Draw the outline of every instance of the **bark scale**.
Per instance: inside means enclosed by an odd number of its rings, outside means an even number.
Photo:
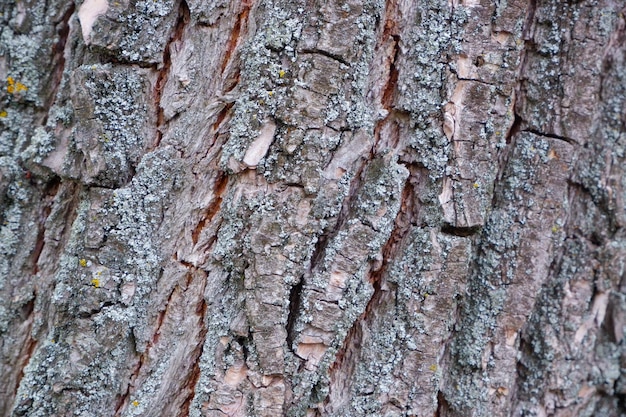
[[[33,0],[1,4],[0,76],[7,82],[0,93],[0,415],[13,416],[618,416],[626,414],[626,354],[624,346],[626,303],[626,174],[626,8],[614,1],[363,0],[330,1],[88,0],[75,2]]]

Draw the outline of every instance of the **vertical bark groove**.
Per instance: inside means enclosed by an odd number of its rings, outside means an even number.
[[[161,104],[162,91],[169,78],[172,64],[171,49],[182,39],[186,27],[189,23],[190,19],[190,13],[189,8],[185,0],[179,0],[179,4],[178,15],[174,29],[164,49],[162,63],[158,69],[158,73],[154,88],[155,106],[157,112],[156,129],[156,137],[152,147],[153,149],[159,146],[163,135],[162,131],[165,121],[164,110]]]
[[[625,332],[626,186],[625,6],[611,0],[405,1],[229,0],[95,1],[34,0],[1,5],[0,108],[0,416],[165,416],[200,417],[411,416],[462,417],[548,415],[558,417],[619,416],[626,413]]]

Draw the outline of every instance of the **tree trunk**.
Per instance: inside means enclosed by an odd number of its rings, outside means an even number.
[[[626,208],[626,9],[621,1],[459,0],[241,0],[8,0],[1,4],[0,76],[6,81],[0,95],[0,416],[41,416],[626,416]]]

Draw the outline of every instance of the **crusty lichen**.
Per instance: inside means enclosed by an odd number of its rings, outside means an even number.
[[[110,2],[109,7],[105,15],[99,17],[94,23],[89,36],[89,45],[97,51],[106,55],[112,55],[119,60],[132,63],[149,64],[162,64],[163,52],[177,21],[176,7],[179,3],[173,0],[161,0],[157,1],[145,0],[135,0],[127,4],[116,2]]]
[[[285,71],[285,66],[281,62],[288,62],[296,58],[295,47],[300,35],[301,27],[301,18],[290,7],[284,8],[278,8],[268,4],[267,9],[271,14],[271,18],[261,22],[261,26],[254,36],[247,41],[241,52],[242,66],[241,92],[235,104],[233,118],[230,124],[230,137],[222,150],[221,164],[224,170],[233,172],[233,163],[242,161],[246,150],[252,141],[258,134],[259,129],[267,118],[272,118],[279,107],[285,103],[285,95],[288,90],[289,81],[279,75],[281,71]]]
[[[49,338],[56,341],[53,346],[45,345],[37,350],[25,371],[18,396],[29,400],[17,403],[16,412],[26,412],[33,416],[61,414],[70,406],[79,415],[93,415],[93,407],[100,407],[104,412],[122,389],[121,384],[129,371],[127,360],[135,360],[137,351],[143,352],[152,336],[152,330],[148,324],[148,308],[161,272],[162,254],[151,244],[157,231],[171,192],[177,186],[178,170],[175,159],[176,153],[171,149],[163,148],[143,158],[131,183],[125,189],[84,192],[76,219],[56,276],[56,286],[52,301],[62,323]],[[86,236],[93,236],[94,221],[106,227],[106,243],[95,251]],[[67,375],[48,375],[40,370],[56,362],[59,369],[72,369]],[[134,288],[132,294],[123,293],[129,284]],[[97,201],[99,209],[90,207]]]
[[[77,177],[87,184],[109,187],[123,185],[129,180],[140,157],[156,135],[148,123],[154,116],[148,103],[150,96],[146,72],[132,68],[114,68],[110,65],[85,65],[76,69],[72,78],[73,95],[72,100],[76,113],[77,123],[73,130],[68,154],[65,159],[62,174],[73,177]]]

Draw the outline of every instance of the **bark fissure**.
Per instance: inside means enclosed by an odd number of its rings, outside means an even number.
[[[26,328],[28,337],[25,343],[21,348],[20,355],[19,353],[20,362],[17,366],[20,370],[16,380],[16,384],[14,388],[14,394],[16,397],[20,383],[24,377],[25,369],[32,357],[38,344],[38,342],[30,335],[34,319],[34,309],[37,296],[37,291],[35,290],[32,298],[26,305],[22,307],[21,315],[23,316],[24,323],[28,323]]]
[[[447,224],[441,227],[441,232],[449,235],[463,237],[468,237],[476,234],[480,232],[483,226],[460,227]]]
[[[228,180],[228,176],[221,172],[216,179],[213,188],[215,194],[213,200],[205,210],[200,220],[197,224],[192,232],[192,241],[194,245],[197,244],[200,234],[207,224],[210,224],[214,217],[219,212],[222,202],[222,197],[227,188]]]
[[[46,108],[50,108],[55,99],[62,80],[65,69],[65,48],[70,31],[70,27],[69,23],[75,11],[75,4],[72,2],[67,10],[63,15],[61,19],[57,24],[56,30],[58,38],[58,40],[53,47],[52,66],[54,70],[51,76],[51,87],[46,102]],[[46,125],[49,115],[47,112],[41,125]]]
[[[242,30],[247,30],[247,21],[253,2],[249,0],[244,0],[241,5],[242,9],[238,15],[230,35],[222,63],[220,67],[221,73],[224,73],[233,54],[241,42],[242,34]]]
[[[444,394],[440,391],[438,391],[437,398],[437,406],[436,413],[434,417],[443,417],[447,415],[448,415],[449,409],[449,405],[445,398]]]
[[[313,271],[318,267],[320,262],[324,259],[328,245],[344,227],[351,213],[351,208],[357,198],[364,180],[363,176],[369,163],[373,160],[373,154],[376,142],[374,143],[367,158],[364,158],[363,162],[358,167],[351,183],[349,191],[344,199],[342,206],[332,230],[324,233],[319,237],[311,256],[311,261],[309,271]]]
[[[399,73],[399,71],[395,64],[400,53],[400,46],[399,48],[400,39],[400,35],[391,35],[393,42],[393,49],[389,64],[389,76],[387,82],[383,91],[381,103],[386,110],[391,111],[393,106],[396,92]]]
[[[475,78],[465,78],[456,76],[459,81],[466,81],[478,83],[488,86],[493,87],[498,87],[499,85],[500,84],[484,81],[486,80],[483,80]]]
[[[329,388],[331,392],[340,374],[344,377],[353,373],[346,370],[344,366],[353,367],[355,358],[361,347],[361,339],[364,329],[377,311],[378,306],[386,295],[395,298],[392,284],[385,283],[385,276],[388,264],[397,256],[398,246],[407,233],[412,222],[411,204],[409,202],[415,198],[414,191],[409,177],[406,182],[402,192],[400,210],[397,215],[394,227],[389,237],[381,251],[382,255],[381,263],[368,271],[368,281],[372,284],[374,291],[363,312],[353,323],[342,342],[329,369]],[[325,403],[329,402],[330,394],[326,398]],[[353,361],[345,362],[348,357]]]
[[[132,389],[134,380],[133,378],[136,378],[143,364],[143,356],[140,356],[131,373],[128,384],[124,393],[117,399],[114,411],[114,416],[117,417],[121,416],[121,415],[127,406],[129,398],[132,393]]]
[[[60,179],[56,177],[46,185],[44,193],[47,202],[44,206],[39,220],[37,240],[32,255],[32,261],[33,275],[37,274],[39,270],[38,263],[45,244],[45,224],[52,210],[52,206],[54,202],[54,198],[59,190],[61,183]]]
[[[300,51],[301,54],[318,54],[326,57],[338,62],[338,63],[348,66],[346,67],[350,67],[350,62],[347,61],[342,57],[340,55],[334,54],[328,51],[320,49],[314,48],[316,49],[311,49],[305,48]]]
[[[575,140],[571,138],[551,133],[542,132],[534,129],[525,129],[521,131],[524,132],[528,132],[536,135],[559,140],[574,145],[579,145],[579,143]]]
[[[172,64],[172,49],[177,42],[181,41],[187,26],[190,20],[190,10],[185,0],[180,0],[179,6],[178,15],[174,29],[170,38],[165,46],[161,65],[159,69],[154,89],[155,103],[155,108],[157,113],[156,130],[156,137],[152,147],[156,148],[160,145],[165,127],[166,122],[163,108],[161,105],[161,100],[163,89],[169,78]]]
[[[293,350],[293,344],[296,337],[295,331],[295,327],[300,310],[302,299],[302,294],[304,283],[304,279],[302,276],[297,284],[291,287],[289,298],[289,308],[286,328],[287,332],[287,347],[295,354]]]
[[[621,367],[626,311],[622,259],[626,258],[624,199],[624,42],[626,31],[623,5],[609,0],[552,3],[544,0],[280,2],[183,0],[144,2],[31,0],[3,7],[0,127],[0,380],[0,415],[41,417],[72,414],[236,417],[405,415],[447,417],[547,415],[612,415],[623,411],[626,393]]]
[[[205,340],[208,330],[206,323],[207,302],[204,298],[204,294],[207,283],[207,274],[202,270],[203,279],[202,290],[200,291],[201,299],[196,303],[195,313],[198,317],[198,323],[200,330],[198,338],[199,342],[191,354],[192,358],[191,363],[195,364],[194,365],[187,380],[187,384],[183,387],[183,391],[188,390],[189,394],[185,399],[182,404],[179,415],[181,417],[188,417],[190,414],[190,408],[196,394],[196,387],[201,374],[200,361],[204,348]]]

